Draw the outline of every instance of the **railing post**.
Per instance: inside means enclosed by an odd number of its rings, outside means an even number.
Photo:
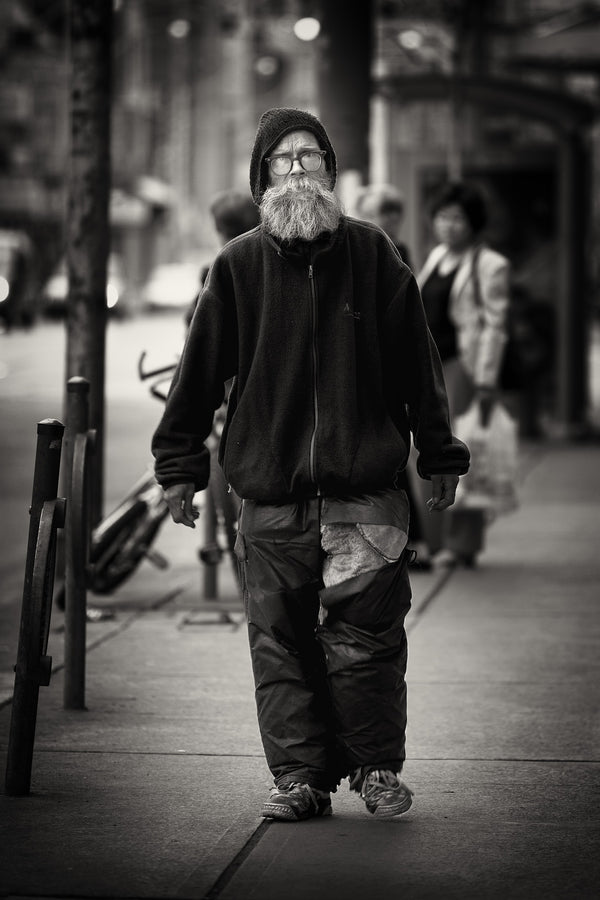
[[[220,559],[220,552],[217,540],[218,518],[212,487],[210,481],[205,493],[206,503],[203,511],[204,517],[204,546],[200,554],[200,558],[204,564],[203,582],[204,600],[209,601],[216,601],[218,597],[218,566]]]
[[[86,565],[87,560],[82,548],[87,548],[89,536],[89,519],[84,516],[80,518],[73,506],[75,448],[78,435],[85,435],[88,427],[89,382],[85,378],[74,376],[67,381],[66,464],[67,513],[65,527],[65,630],[64,651],[65,669],[63,703],[65,709],[85,709],[86,606],[87,602]],[[86,534],[75,534],[76,526],[85,530]],[[84,477],[83,471],[79,476]]]
[[[64,425],[56,419],[45,419],[38,423],[36,449],[25,572],[13,700],[12,706],[6,774],[6,792],[11,795],[24,795],[29,793],[40,681],[34,679],[32,672],[38,661],[31,659],[31,630],[35,627],[32,594],[34,568],[41,514],[45,501],[56,499]]]

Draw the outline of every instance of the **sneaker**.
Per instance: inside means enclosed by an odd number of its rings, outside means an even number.
[[[272,788],[269,799],[263,806],[261,813],[262,817],[286,821],[300,821],[316,817],[328,816],[332,814],[330,794],[316,789],[305,783],[294,783],[278,788]]]
[[[373,770],[367,774],[364,780],[360,794],[366,805],[367,810],[378,818],[391,818],[402,814],[408,811],[412,804],[413,793],[394,772],[387,770]]]

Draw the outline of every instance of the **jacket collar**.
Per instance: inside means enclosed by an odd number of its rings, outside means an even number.
[[[261,226],[264,238],[273,248],[279,256],[291,262],[304,265],[308,262],[313,263],[320,256],[336,249],[345,237],[348,226],[346,216],[342,216],[336,231],[318,236],[314,241],[308,242],[299,240],[290,243],[278,241],[274,236],[270,234]]]

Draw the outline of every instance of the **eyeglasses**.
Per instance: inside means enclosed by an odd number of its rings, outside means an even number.
[[[294,163],[297,159],[305,172],[314,172],[320,169],[325,155],[327,151],[321,150],[309,150],[301,152],[298,156],[293,157],[285,154],[273,156],[265,159],[274,175],[281,176],[287,176],[291,171]]]

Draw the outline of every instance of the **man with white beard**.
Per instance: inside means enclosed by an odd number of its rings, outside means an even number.
[[[408,501],[396,481],[407,463],[411,430],[419,456],[419,474],[432,483],[431,509],[442,510],[452,505],[459,476],[468,470],[469,450],[451,434],[439,355],[430,336],[416,282],[386,234],[376,226],[345,216],[335,193],[337,157],[321,121],[306,111],[283,107],[262,114],[250,162],[250,185],[261,214],[261,225],[225,245],[211,267],[153,444],[158,482],[163,486],[174,522],[195,527],[194,493],[207,487],[210,455],[205,445],[228,378],[234,378],[218,457],[228,482],[242,500],[236,548],[244,590],[259,726],[267,761],[275,784],[260,813],[267,818],[290,822],[331,814],[331,795],[345,776],[373,816],[390,819],[409,810],[413,794],[399,776],[405,759],[407,645],[404,624],[411,596],[407,572]]]

